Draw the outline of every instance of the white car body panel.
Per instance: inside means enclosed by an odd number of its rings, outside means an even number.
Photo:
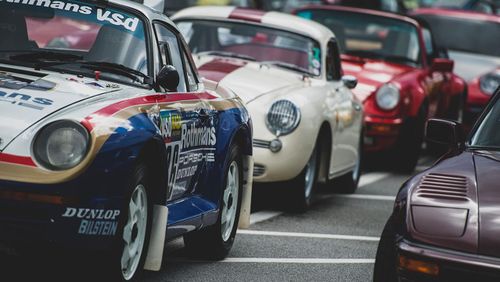
[[[313,39],[320,43],[322,51],[322,68],[321,75],[316,77],[306,77],[299,73],[260,63],[247,61],[239,68],[228,74],[220,80],[219,84],[231,89],[245,101],[252,118],[254,129],[254,154],[255,166],[265,167],[264,173],[254,176],[255,182],[274,182],[291,180],[300,174],[306,165],[318,140],[322,126],[327,125],[332,137],[329,160],[323,156],[324,161],[320,170],[319,180],[323,182],[351,171],[355,168],[359,154],[358,150],[362,128],[362,104],[356,100],[349,89],[340,81],[326,81],[326,69],[327,43],[336,37],[329,29],[319,24],[290,15],[270,11],[261,17],[261,22],[248,22],[248,24],[257,24],[300,34]],[[275,136],[266,126],[267,113],[274,102],[283,99],[293,102],[301,110],[301,121],[297,128],[290,134],[283,136]],[[211,20],[245,22],[241,20],[229,18],[235,7],[193,7],[181,11],[172,17],[173,21],[192,20]],[[195,62],[199,69],[217,59],[231,61],[233,58],[223,58],[205,54],[199,55],[194,54]],[[282,140],[283,146],[281,151],[274,153],[267,148],[255,146],[255,140],[269,142],[275,139]],[[234,59],[241,63],[242,60]]]

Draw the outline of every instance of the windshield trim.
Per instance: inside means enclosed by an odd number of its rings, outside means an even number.
[[[233,23],[240,24],[251,25],[259,27],[263,27],[269,29],[292,34],[311,40],[312,42],[316,44],[320,47],[321,55],[321,70],[319,75],[315,75],[309,72],[302,72],[312,78],[320,79],[325,77],[325,64],[324,59],[325,53],[324,46],[317,40],[307,35],[296,32],[283,29],[280,27],[273,25],[261,23],[244,21],[245,20],[228,19],[222,19],[218,18],[216,19],[208,17],[182,17],[184,18],[174,20],[174,24],[178,24],[182,22],[205,21],[212,22]],[[259,60],[254,62],[259,63]]]
[[[482,147],[484,146],[480,146],[472,145],[472,141],[474,137],[484,121],[484,120],[488,115],[492,109],[498,102],[500,98],[500,89],[497,90],[497,91],[492,97],[486,108],[483,111],[475,123],[472,129],[467,136],[465,144],[466,148],[473,150],[475,146],[476,147]]]

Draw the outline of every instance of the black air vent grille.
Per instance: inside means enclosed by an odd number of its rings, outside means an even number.
[[[443,174],[434,173],[430,173],[422,178],[420,183],[417,188],[416,195],[420,197],[452,200],[459,201],[468,201],[467,192],[467,178],[463,176]]]

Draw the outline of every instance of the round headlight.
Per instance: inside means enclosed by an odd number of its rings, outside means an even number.
[[[377,91],[376,96],[376,100],[377,104],[381,109],[386,110],[392,110],[399,104],[400,98],[400,94],[399,89],[395,86],[391,84],[385,84]]]
[[[286,135],[292,132],[296,129],[299,124],[300,120],[300,111],[298,107],[290,101],[286,100],[280,100],[273,103],[267,115],[267,126],[270,131],[277,136]]]
[[[35,159],[42,165],[49,169],[56,170],[63,170],[72,168],[78,165],[84,158],[87,153],[89,145],[89,132],[79,123],[68,120],[61,120],[50,124],[41,129],[34,142],[33,151]]]
[[[500,71],[495,71],[497,72],[490,73],[483,76],[479,79],[481,91],[488,95],[493,95],[500,85]]]

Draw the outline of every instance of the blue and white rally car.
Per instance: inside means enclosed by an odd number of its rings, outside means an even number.
[[[211,82],[200,80],[188,49],[175,25],[165,15],[136,2],[119,0],[97,1],[0,0],[0,244],[14,250],[31,244],[100,251],[110,254],[110,267],[120,280],[132,280],[143,265],[148,269],[159,270],[164,241],[184,235],[186,246],[208,257],[218,259],[225,257],[232,246],[241,214],[248,220],[251,189],[252,153],[252,131],[250,118],[241,100],[231,92]]]

